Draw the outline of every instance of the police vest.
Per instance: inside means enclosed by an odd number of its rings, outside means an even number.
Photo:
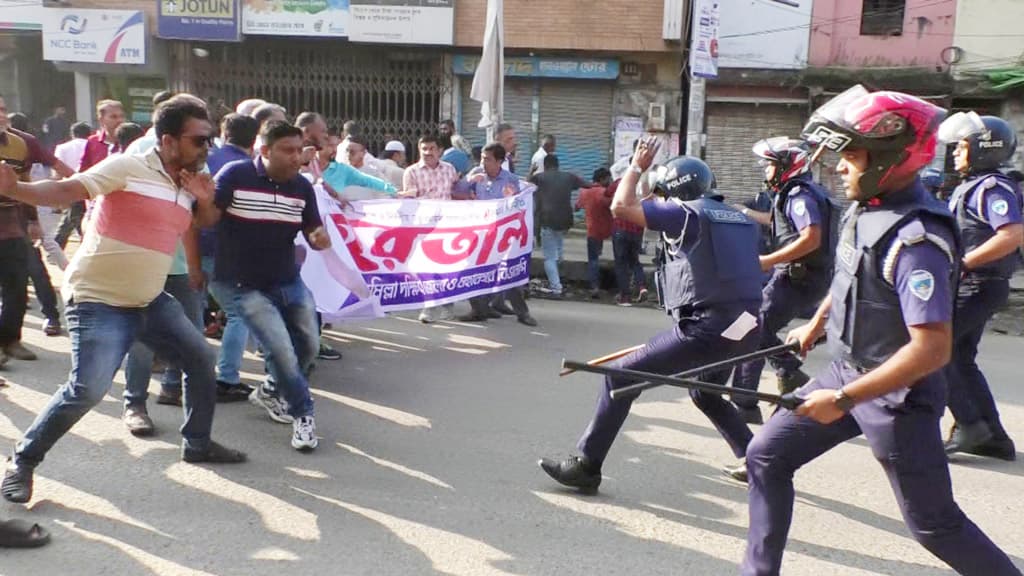
[[[837,249],[836,270],[830,290],[832,301],[827,327],[828,340],[834,354],[854,366],[868,371],[883,363],[910,340],[909,332],[904,322],[899,296],[895,287],[895,268],[900,251],[905,247],[924,242],[932,243],[945,253],[951,262],[951,285],[955,286],[960,258],[959,246],[925,229],[922,219],[940,222],[950,230],[952,238],[956,238],[955,220],[946,208],[917,186],[902,194],[902,199],[890,198],[886,206],[864,207],[856,223],[856,238],[853,242],[844,234]],[[918,289],[926,292],[934,289],[934,282],[922,277]],[[859,207],[855,203],[843,218],[843,227]]]
[[[794,272],[798,269],[794,264],[803,266],[807,281],[820,280],[824,283],[832,273],[835,250],[837,244],[840,215],[840,209],[835,205],[821,187],[809,179],[800,179],[789,180],[778,193],[773,201],[772,220],[773,249],[778,250],[796,241],[801,233],[793,224],[786,213],[786,206],[790,193],[798,188],[802,191],[806,191],[816,204],[822,220],[821,227],[821,243],[817,249],[795,261],[780,265]]]
[[[1019,207],[1021,203],[1021,193],[1015,182],[999,172],[987,172],[973,176],[958,186],[951,197],[949,206],[956,218],[965,252],[975,249],[993,237],[996,233],[982,215],[986,200],[985,195],[989,191],[1000,187],[1013,193]],[[1015,250],[1002,258],[970,271],[973,274],[998,277],[1009,279],[1019,264],[1020,258],[1019,252]]]
[[[684,243],[686,229],[676,240],[663,236],[663,261],[658,265],[663,304],[667,312],[677,319],[691,310],[760,301],[762,274],[759,262],[758,248],[760,233],[758,225],[738,211],[719,201],[706,198],[690,201],[676,201],[691,211],[686,227],[699,226],[696,240]]]

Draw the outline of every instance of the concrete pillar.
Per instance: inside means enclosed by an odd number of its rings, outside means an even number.
[[[74,71],[75,91],[75,116],[78,121],[84,121],[94,125],[93,111],[94,109],[94,104],[92,95],[91,78],[88,73]]]

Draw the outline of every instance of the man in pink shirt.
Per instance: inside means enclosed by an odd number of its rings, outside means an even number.
[[[403,192],[399,192],[401,196],[434,200],[450,200],[454,189],[459,180],[458,173],[452,165],[442,161],[438,137],[433,135],[424,135],[419,140],[418,147],[420,155],[420,161],[406,169],[403,179]],[[424,323],[434,322],[433,307],[424,307],[419,316],[419,320]],[[453,304],[447,304],[442,307],[441,320],[454,319]]]

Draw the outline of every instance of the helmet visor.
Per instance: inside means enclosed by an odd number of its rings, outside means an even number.
[[[837,152],[841,151],[853,140],[850,136],[834,129],[830,126],[845,128],[849,127],[846,117],[851,105],[869,94],[868,90],[861,85],[856,85],[829,100],[814,112],[804,131],[803,137],[814,146],[824,146],[828,149]]]
[[[794,140],[786,136],[777,136],[758,141],[752,148],[754,155],[765,160],[778,160],[780,154],[789,148]]]
[[[987,130],[981,118],[977,113],[971,111],[969,112],[959,112],[949,117],[939,126],[938,133],[939,140],[948,144],[956,143],[973,135],[980,134]]]

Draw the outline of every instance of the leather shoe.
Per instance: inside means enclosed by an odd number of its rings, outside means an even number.
[[[141,406],[126,406],[122,416],[122,420],[129,431],[134,436],[141,437],[150,436],[155,433],[155,427],[145,408]]]
[[[242,463],[246,461],[247,457],[245,453],[240,451],[228,448],[210,440],[208,447],[204,450],[191,450],[183,446],[182,451],[182,460],[189,463],[202,463],[223,464]]]
[[[763,416],[759,407],[755,406],[750,408],[738,407],[738,409],[745,423],[753,425],[763,425]]]
[[[994,438],[967,451],[968,453],[979,456],[999,459],[1006,461],[1016,461],[1016,450],[1013,440],[1007,437],[1003,438]]]
[[[726,466],[723,470],[725,475],[741,483],[748,483],[748,473],[745,461],[744,459],[734,466]]]
[[[572,456],[562,461],[546,458],[542,458],[537,464],[552,478],[563,485],[575,488],[585,493],[596,493],[602,479],[601,470],[595,470],[584,457]]]
[[[515,311],[504,302],[500,302],[491,303],[491,307],[500,314],[508,316],[511,315],[516,315]]]
[[[525,315],[518,317],[518,322],[527,326],[534,327],[538,325],[538,323],[531,315]]]
[[[182,392],[180,389],[174,390],[166,390],[162,389],[156,399],[156,403],[162,405],[182,406]]]
[[[247,401],[253,389],[245,384],[236,384],[234,385],[218,381],[216,392],[216,401],[219,403],[226,403]]]
[[[7,355],[18,360],[29,361],[37,360],[37,355],[26,347],[19,341],[14,341],[7,345],[4,349]]]
[[[954,426],[949,437],[944,446],[946,454],[951,454],[959,452],[968,453],[972,453],[991,441],[993,435],[988,425],[983,421],[980,421],[966,426],[958,424]]]
[[[33,491],[33,476],[34,472],[33,468],[11,464],[6,471],[0,489],[4,498],[8,501],[16,503],[27,503],[31,498]]]

